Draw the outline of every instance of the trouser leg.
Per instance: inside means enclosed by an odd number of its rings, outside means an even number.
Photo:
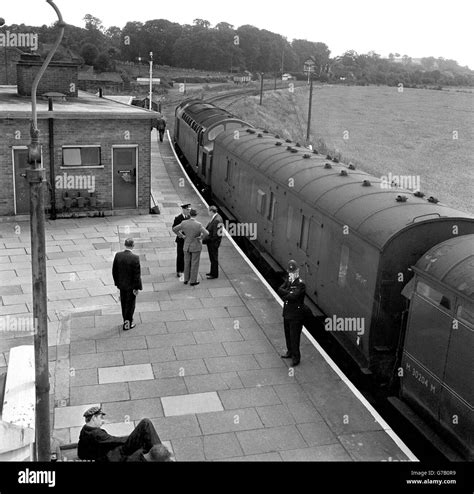
[[[200,257],[201,252],[192,252],[191,255],[191,265],[190,282],[192,283],[196,283],[197,281],[198,273],[199,269]]]
[[[290,331],[290,327],[291,321],[287,320],[289,319],[284,319],[284,327],[285,339],[288,353],[292,356],[292,344]]]
[[[127,456],[132,454],[142,447],[145,453],[149,451],[154,444],[160,444],[161,442],[159,437],[152,423],[149,419],[142,419],[130,435],[125,443],[122,447],[122,453]]]
[[[185,251],[187,252],[184,252],[184,271],[183,269],[184,275],[184,280],[185,282],[189,281],[190,277],[191,265],[191,254],[189,251]]]
[[[135,309],[136,301],[136,297],[133,293],[133,290],[120,290],[120,294],[122,309],[122,313],[124,324],[128,324],[131,325],[133,321],[133,317]]]
[[[210,272],[211,276],[216,277],[218,277],[218,248],[219,247],[214,244],[210,243],[208,244],[207,245],[211,267],[210,268]]]
[[[181,243],[177,243],[177,251],[176,272],[179,273],[183,273],[184,271],[184,259],[183,244]]]
[[[290,321],[290,332],[292,351],[292,356],[294,360],[299,361],[301,357],[300,352],[300,338],[302,330],[302,321]]]

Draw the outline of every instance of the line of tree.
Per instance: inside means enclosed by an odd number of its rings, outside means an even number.
[[[321,81],[341,82],[359,84],[380,84],[413,86],[426,85],[474,85],[474,72],[467,67],[462,67],[454,60],[430,57],[415,61],[406,55],[402,57],[396,53],[391,53],[388,58],[382,58],[378,53],[359,54],[352,50],[333,58],[326,43],[297,39],[290,42],[282,35],[250,25],[244,25],[237,28],[226,22],[221,22],[212,27],[206,19],[195,19],[192,25],[181,25],[162,18],[145,22],[127,22],[123,28],[113,26],[106,29],[100,19],[89,14],[84,17],[85,28],[67,25],[62,45],[63,49],[70,50],[81,55],[87,65],[93,65],[98,71],[115,70],[115,61],[146,63],[152,51],[155,64],[212,71],[237,72],[247,70],[253,73],[261,72],[280,75],[284,72],[292,73],[298,77],[304,78],[303,67],[305,60],[312,59],[314,63],[314,78]],[[58,29],[55,25],[36,28],[23,25],[12,25],[9,29],[28,29],[37,32],[42,43],[53,43]]]

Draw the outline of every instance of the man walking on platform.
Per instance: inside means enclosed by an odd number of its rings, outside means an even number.
[[[173,227],[173,230],[176,234],[184,236],[184,243],[183,247],[184,255],[184,283],[187,284],[190,280],[190,285],[194,286],[200,283],[197,279],[199,267],[200,257],[202,249],[202,242],[201,240],[203,235],[208,235],[208,231],[195,219],[197,215],[197,211],[191,208],[190,213],[190,219],[185,220],[181,223]]]
[[[166,127],[166,122],[162,115],[157,119],[157,123],[156,127],[159,133],[159,136],[160,142],[163,142],[163,138]]]
[[[175,241],[177,245],[177,250],[176,267],[177,277],[180,277],[184,271],[184,254],[183,250],[184,242],[184,237],[180,233],[176,237]],[[178,225],[190,217],[189,215],[191,204],[181,204],[182,213],[174,218],[173,227]]]
[[[209,206],[209,215],[211,219],[206,228],[209,232],[209,236],[203,241],[207,246],[211,266],[210,267],[210,272],[206,274],[208,279],[214,279],[218,278],[218,250],[221,243],[223,223],[222,217],[218,214],[216,206]]]
[[[135,309],[136,298],[138,291],[142,289],[141,273],[139,256],[133,254],[134,243],[133,239],[125,239],[125,250],[116,254],[113,262],[112,273],[115,285],[119,288],[123,320],[123,330],[129,330],[136,326],[133,322],[133,317]]]

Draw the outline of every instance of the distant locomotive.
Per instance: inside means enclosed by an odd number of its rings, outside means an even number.
[[[440,204],[433,198],[425,199],[420,194],[390,186],[380,179],[335,162],[307,149],[244,123],[221,109],[220,124],[214,120],[213,144],[206,161],[201,158],[199,130],[193,138],[181,132],[183,114],[197,103],[186,102],[176,111],[175,145],[183,153],[198,180],[221,206],[236,220],[257,225],[257,244],[282,267],[292,257],[302,266],[308,296],[328,317],[328,328],[365,373],[370,371],[387,383],[395,376],[400,377],[401,397],[450,438],[466,458],[473,456],[473,438],[465,430],[473,430],[473,341],[474,321],[467,316],[462,321],[462,339],[441,339],[428,333],[434,320],[440,321],[437,310],[454,320],[459,309],[465,314],[474,314],[473,290],[474,270],[473,251],[474,217]],[[460,293],[458,285],[442,285],[427,272],[423,259],[454,241],[459,249],[470,249],[471,257],[463,266],[468,288]],[[446,374],[455,361],[446,360],[446,352],[436,367],[430,360],[436,353],[435,347],[443,343],[447,353],[449,341],[456,341],[456,355],[462,368],[451,368],[448,383]],[[416,283],[408,318],[404,317],[407,303],[402,290],[413,275],[412,269],[416,272],[411,284]],[[439,291],[451,300],[450,311],[426,295],[430,289]],[[416,387],[425,386],[412,375],[415,358],[418,371],[437,388],[434,392]],[[449,414],[459,416],[463,427],[447,426],[446,419]],[[427,302],[432,311],[431,315],[420,310],[420,300]],[[197,129],[201,125],[198,111],[193,116]],[[238,122],[238,127],[226,128],[225,121]]]

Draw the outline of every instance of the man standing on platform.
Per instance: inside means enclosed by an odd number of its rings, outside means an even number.
[[[206,274],[208,279],[214,279],[218,278],[218,250],[221,243],[223,223],[222,217],[218,214],[216,206],[209,206],[209,215],[211,219],[206,228],[209,232],[209,236],[203,241],[207,246],[211,266],[210,267],[210,272]]]
[[[190,219],[185,220],[180,224],[173,227],[173,230],[176,234],[184,236],[184,243],[183,247],[184,255],[184,283],[187,284],[190,280],[190,285],[194,286],[200,283],[197,279],[199,267],[200,257],[202,249],[202,237],[208,235],[208,231],[195,219],[197,215],[197,211],[191,208],[190,213]]]
[[[175,241],[177,245],[177,252],[176,267],[177,277],[180,277],[184,271],[184,254],[183,250],[184,242],[184,236],[178,233],[176,237]],[[191,204],[181,204],[182,213],[174,218],[173,227],[178,225],[190,217],[189,215]]]
[[[139,256],[134,254],[132,250],[134,247],[134,240],[130,238],[125,240],[125,250],[116,254],[113,262],[112,273],[115,285],[119,288],[123,320],[123,330],[129,330],[136,326],[133,322],[133,316],[135,309],[136,298],[138,291],[142,289],[141,273]]]
[[[288,275],[285,282],[278,288],[278,293],[284,302],[283,311],[285,338],[287,347],[287,352],[280,357],[284,358],[292,358],[292,363],[294,367],[300,363],[300,337],[302,330],[304,315],[305,284],[299,276],[299,271],[297,263],[293,260],[288,261]]]

